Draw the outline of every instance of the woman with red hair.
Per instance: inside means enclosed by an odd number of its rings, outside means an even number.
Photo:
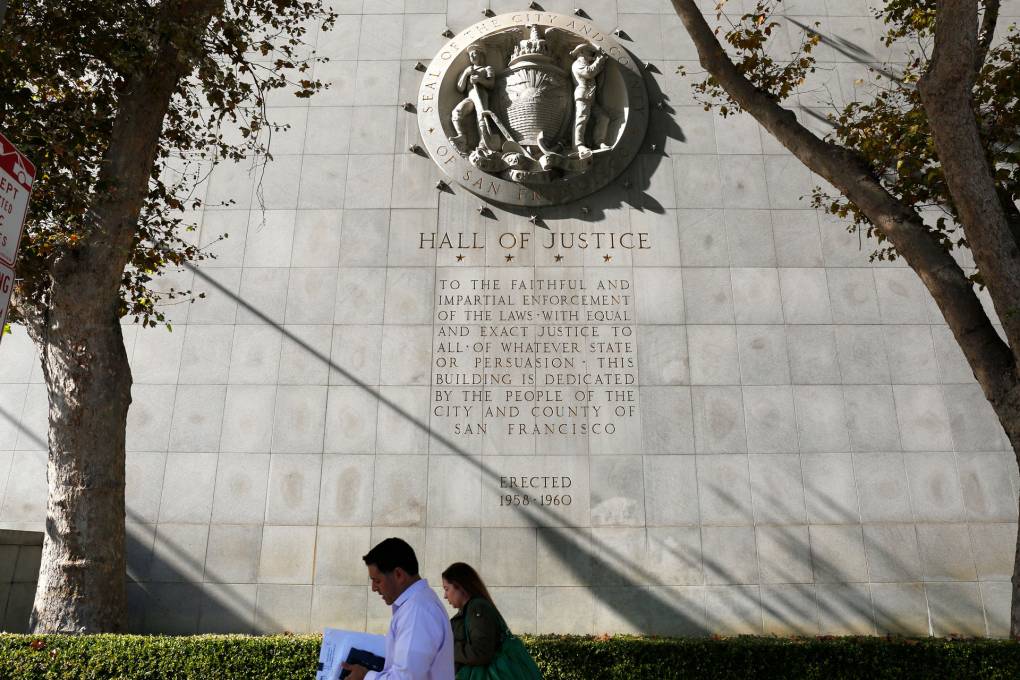
[[[541,673],[519,639],[511,633],[480,576],[470,565],[459,562],[451,565],[441,574],[445,599],[459,611],[452,618],[456,680],[532,680],[541,678]]]

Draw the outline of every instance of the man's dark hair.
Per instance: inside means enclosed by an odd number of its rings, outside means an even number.
[[[413,548],[403,540],[399,538],[392,537],[384,540],[371,549],[363,558],[366,565],[374,565],[383,573],[391,573],[398,567],[402,568],[409,576],[419,576],[419,564]]]

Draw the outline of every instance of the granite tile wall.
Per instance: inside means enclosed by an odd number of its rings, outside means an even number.
[[[575,254],[555,266],[545,253],[523,252],[509,265],[494,236],[505,231],[544,236],[520,211],[478,215],[479,200],[463,189],[436,192],[440,170],[408,148],[419,141],[415,117],[400,105],[417,97],[418,59],[427,63],[443,43],[442,29],[462,30],[492,12],[522,10],[525,3],[470,0],[340,0],[338,30],[312,37],[328,61],[314,73],[331,87],[308,101],[274,94],[270,113],[291,128],[272,137],[273,161],[262,167],[220,164],[208,180],[198,236],[218,257],[166,280],[205,291],[206,299],[170,308],[174,332],[124,327],[135,380],[128,438],[129,585],[133,629],[150,632],[313,631],[327,625],[383,631],[389,611],[369,589],[360,556],[376,541],[395,534],[412,542],[433,585],[451,560],[478,565],[514,631],[547,633],[1006,634],[1018,488],[1014,458],[961,353],[918,278],[900,262],[871,263],[873,245],[809,206],[816,179],[748,116],[719,117],[704,111],[676,70],[699,71],[693,46],[666,0],[580,0],[580,6],[603,29],[623,28],[633,53],[650,64],[649,89],[668,104],[654,111],[647,148],[618,183],[572,206],[541,211],[548,232],[648,232],[650,250]],[[434,414],[437,292],[451,278],[611,277],[632,281],[637,415],[621,421],[619,437],[461,437]],[[39,531],[44,521],[46,396],[34,350],[18,328],[0,350],[0,498],[0,527]],[[787,1],[778,40],[789,49],[808,24],[821,23],[820,65],[794,101],[804,122],[824,130],[813,114],[866,93],[867,64],[901,56],[885,46],[866,2]],[[498,478],[507,471],[572,478],[572,506],[544,511],[499,507]],[[483,233],[486,246],[457,263],[454,252],[418,248],[420,232]],[[576,2],[544,0],[544,10],[571,13]],[[1004,18],[1020,16],[1020,2],[1003,2]],[[728,13],[755,3],[729,1]]]

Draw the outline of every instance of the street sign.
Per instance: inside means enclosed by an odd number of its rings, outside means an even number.
[[[32,187],[36,172],[36,168],[4,135],[0,134],[0,339],[2,339],[2,328],[5,323],[10,299],[14,285],[14,267]]]
[[[12,294],[14,286],[14,269],[0,263],[0,304],[0,337],[2,340],[2,330],[5,324],[10,298]]]

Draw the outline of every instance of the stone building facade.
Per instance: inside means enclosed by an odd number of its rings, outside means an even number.
[[[167,278],[167,284],[206,291],[205,299],[169,309],[173,332],[124,326],[135,381],[128,433],[129,590],[134,630],[174,633],[312,631],[328,626],[384,631],[390,612],[370,590],[360,556],[382,537],[401,536],[416,546],[432,586],[450,561],[477,565],[514,631],[532,633],[1006,634],[1018,494],[1017,467],[1000,428],[943,320],[917,277],[901,262],[871,263],[872,244],[809,205],[816,178],[750,118],[706,113],[677,71],[699,72],[695,50],[667,0],[579,0],[586,15],[644,64],[650,111],[649,130],[633,163],[604,189],[563,206],[507,209],[449,181],[422,151],[416,112],[422,71],[450,38],[492,13],[527,12],[526,3],[470,0],[339,0],[337,30],[313,36],[319,53],[331,59],[314,73],[331,87],[310,100],[274,95],[270,113],[291,128],[272,137],[274,160],[263,169],[221,164],[201,188],[206,201],[198,236],[218,257]],[[41,532],[46,513],[46,395],[37,360],[23,331],[0,344],[0,496],[0,528]],[[787,1],[778,40],[784,53],[808,25],[820,22],[819,66],[795,101],[805,122],[867,92],[869,62],[896,61],[865,1]],[[541,10],[571,15],[575,0],[542,0]],[[1002,14],[1017,17],[1020,3],[1007,2]]]

